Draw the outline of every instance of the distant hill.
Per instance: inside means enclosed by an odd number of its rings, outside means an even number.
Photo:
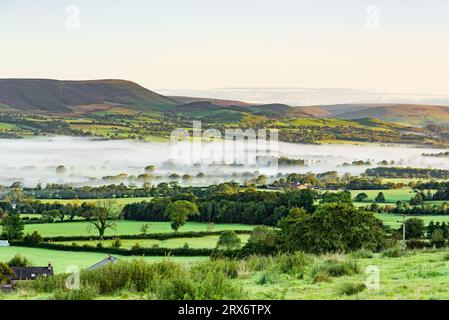
[[[63,113],[65,114],[75,112],[78,108],[84,110],[90,110],[85,106],[92,106],[92,109],[105,109],[118,106],[129,108],[145,108],[150,106],[163,104],[172,105],[177,104],[173,100],[158,94],[130,81],[120,80],[65,81],[42,79],[0,79],[0,104],[9,109],[29,113]]]
[[[252,104],[240,101],[228,100],[219,99],[211,98],[186,97],[184,96],[168,96],[168,98],[180,104],[186,104],[194,102],[208,102],[214,105],[227,107],[232,106],[239,106],[243,107],[252,106],[255,104]]]
[[[421,126],[431,124],[449,125],[449,106],[422,105],[400,104],[342,104],[340,105],[331,105],[304,107],[298,107],[299,109],[316,117],[329,118],[349,119],[374,118],[390,122],[395,122],[403,124]]]

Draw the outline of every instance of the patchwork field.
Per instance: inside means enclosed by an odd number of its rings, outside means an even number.
[[[39,199],[40,202],[45,203],[59,203],[64,205],[71,204],[76,204],[80,205],[83,203],[91,203],[91,204],[96,202],[101,199]],[[124,205],[138,202],[147,201],[151,201],[152,197],[136,197],[134,198],[117,198],[113,199],[117,204]]]
[[[199,249],[202,248],[215,248],[217,242],[219,238],[218,236],[208,236],[204,237],[182,238],[176,238],[164,240],[143,239],[134,240],[122,239],[121,242],[122,246],[119,248],[127,249],[131,249],[134,245],[138,244],[144,248],[149,248],[155,246],[163,248],[179,248],[183,247],[187,244],[189,248]],[[73,243],[75,243],[80,246],[85,245],[95,246],[100,242],[95,240],[96,241],[81,241],[59,242],[55,242],[63,244],[70,245]],[[238,235],[242,242],[242,245],[246,243],[250,235]],[[106,240],[101,242],[104,247],[110,247],[114,240]]]
[[[385,224],[395,228],[399,228],[402,224],[403,218],[401,215],[391,214],[375,214],[378,218],[382,220]],[[420,215],[418,216],[408,216],[405,218],[413,218],[415,217],[423,220],[426,226],[427,225],[428,225],[430,221],[438,222],[442,223],[443,222],[449,223],[449,214],[448,216],[440,215]]]
[[[72,222],[68,223],[59,223],[37,224],[29,224],[25,226],[25,233],[31,233],[35,231],[39,232],[43,237],[63,236],[73,236],[82,235],[86,236],[90,235],[94,236],[99,235],[89,222]],[[116,230],[108,229],[104,235],[127,235],[140,234],[141,226],[146,222],[136,221],[122,221],[124,220],[116,222]],[[213,230],[213,231],[234,230],[251,230],[256,226],[239,224],[215,224]],[[160,233],[173,232],[168,222],[149,222],[150,225],[148,233]],[[179,230],[180,232],[195,231],[208,231],[208,225],[204,223],[189,222]]]
[[[368,201],[374,201],[377,195],[381,192],[384,194],[387,203],[395,203],[398,201],[410,201],[410,199],[414,197],[415,194],[411,188],[400,188],[402,189],[379,190],[351,190],[351,193],[354,199],[358,194],[363,193],[367,194],[369,198]]]

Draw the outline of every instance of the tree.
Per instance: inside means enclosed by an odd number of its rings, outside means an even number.
[[[150,224],[146,223],[145,223],[141,225],[140,231],[142,235],[146,235],[148,233],[150,226]]]
[[[254,228],[246,244],[243,249],[243,252],[248,255],[251,254],[271,254],[275,252],[277,244],[277,232],[272,228],[265,226],[260,226],[255,228]]]
[[[6,264],[2,262],[0,262],[0,285],[6,283],[8,280],[8,276],[13,276],[14,274],[13,270]]]
[[[185,200],[177,200],[179,201],[172,202],[166,207],[165,212],[165,216],[169,217],[171,222],[171,226],[174,231],[178,231],[180,227],[182,227],[187,221],[189,216],[198,214],[198,207],[193,203],[189,201]]]
[[[347,252],[357,250],[363,248],[374,250],[379,250],[384,246],[385,234],[382,228],[382,222],[373,215],[373,213],[358,209],[351,205],[344,203],[330,203],[319,206],[314,213],[308,213],[303,210],[291,210],[288,216],[280,221],[279,226],[280,230],[279,237],[279,248],[283,251],[291,252],[298,251],[303,251],[316,254],[332,252]]]
[[[423,237],[424,235],[425,229],[424,222],[422,219],[416,218],[410,218],[405,221],[405,225],[406,239],[419,239]],[[402,232],[402,226],[399,231]]]
[[[11,267],[31,267],[32,265],[31,261],[27,258],[26,257],[19,254],[17,254],[8,262],[8,266]]]
[[[107,199],[108,200],[98,200],[95,204],[91,209],[91,222],[90,226],[94,226],[97,230],[99,234],[100,239],[103,240],[104,234],[107,229],[111,229],[115,230],[116,225],[117,224],[113,221],[119,218],[119,209],[115,201]]]
[[[267,185],[269,180],[267,176],[265,175],[259,175],[256,180],[256,184],[260,186],[263,185]]]
[[[234,231],[226,231],[222,232],[216,245],[217,249],[222,248],[224,248],[228,250],[239,249],[241,245],[241,240],[238,236]]]
[[[386,199],[383,193],[384,192],[381,192],[376,196],[375,201],[377,203],[385,203],[386,201]]]
[[[2,236],[9,240],[19,240],[23,238],[24,223],[19,214],[5,214],[2,219],[3,231]]]
[[[363,202],[367,201],[369,197],[368,196],[366,193],[359,193],[355,198],[355,202]]]
[[[43,242],[43,238],[37,231],[33,231],[33,233],[32,234],[28,234],[24,236],[24,242],[28,244],[38,244]]]
[[[417,193],[410,201],[410,205],[415,205],[413,206],[420,205],[424,204],[424,200],[421,194]]]
[[[323,194],[321,199],[320,204],[331,203],[343,203],[352,204],[352,196],[350,192],[348,191],[343,191],[341,192],[327,192]]]
[[[445,245],[446,241],[441,230],[435,230],[432,235],[431,240],[431,244],[437,248],[441,248],[442,247]]]

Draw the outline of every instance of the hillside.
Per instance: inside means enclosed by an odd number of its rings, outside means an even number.
[[[0,104],[12,111],[18,111],[28,113],[61,113],[66,114],[75,112],[79,109],[88,110],[90,105],[92,109],[102,110],[118,106],[132,109],[135,108],[139,109],[154,105],[166,104],[171,105],[176,103],[172,100],[147,89],[133,82],[122,80],[65,81],[41,79],[0,79]]]
[[[353,119],[370,118],[380,119],[386,121],[399,123],[408,125],[423,126],[430,124],[447,125],[449,122],[449,107],[445,106],[427,105],[395,104],[342,104],[340,105],[329,105],[305,107],[298,107],[299,109],[316,117],[325,118]]]

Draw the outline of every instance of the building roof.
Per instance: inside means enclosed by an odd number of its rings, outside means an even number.
[[[32,280],[37,278],[40,276],[53,276],[54,274],[53,267],[50,265],[46,267],[11,267],[12,271],[15,272],[13,276],[9,277],[11,281],[20,280]]]
[[[108,264],[114,264],[118,262],[118,260],[116,257],[109,255],[108,257],[102,260],[88,268],[88,270],[95,270],[100,268]]]

